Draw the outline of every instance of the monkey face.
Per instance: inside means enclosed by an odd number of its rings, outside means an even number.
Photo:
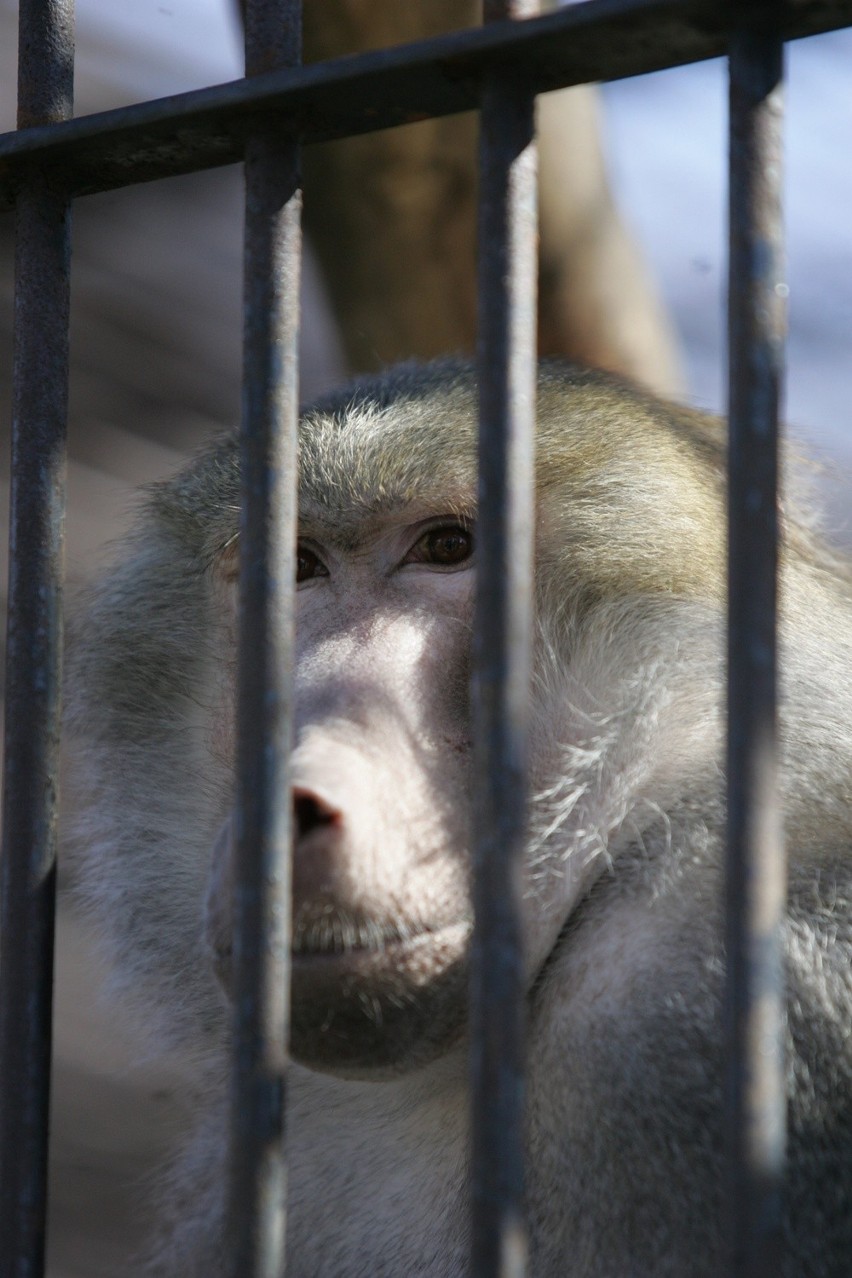
[[[297,661],[295,670],[292,1050],[306,1064],[341,1076],[408,1070],[449,1049],[464,1031],[471,927],[469,678],[474,572],[476,395],[471,369],[441,363],[354,386],[304,414],[300,429]],[[640,827],[638,814],[668,811],[687,758],[696,770],[715,756],[716,689],[705,673],[717,664],[716,600],[720,576],[721,452],[706,423],[692,444],[692,421],[672,418],[605,378],[568,369],[543,371],[539,394],[535,582],[535,670],[531,695],[529,831],[522,875],[526,966],[530,984],[542,969],[573,911]],[[89,699],[78,711],[98,751],[123,743],[113,805],[103,818],[103,843],[157,850],[157,884],[166,858],[180,889],[167,886],[120,916],[143,975],[170,988],[158,1002],[181,1038],[221,1029],[221,999],[197,950],[197,903],[208,898],[206,931],[221,984],[230,984],[232,843],[225,818],[232,770],[236,611],[232,552],[240,487],[237,441],[231,436],[151,496],[146,522],[100,593],[86,624],[99,636],[77,676]],[[678,532],[676,555],[654,531],[661,509]],[[144,750],[145,780],[128,804],[127,782]],[[127,680],[134,661],[145,677]]]
[[[296,681],[296,742],[293,761],[295,815],[292,1016],[292,1051],[306,1063],[340,1072],[406,1067],[441,1051],[459,1035],[465,1018],[466,960],[470,923],[466,857],[469,739],[467,690],[469,617],[472,598],[473,535],[469,527],[451,515],[427,512],[417,519],[409,509],[346,530],[306,518],[299,553],[298,667]]]
[[[427,1060],[458,1039],[466,1019],[467,955],[471,926],[468,855],[469,761],[469,650],[474,558],[472,522],[459,514],[409,508],[341,526],[314,510],[304,511],[298,558],[298,656],[295,685],[293,920],[291,1050],[308,1066],[348,1075],[407,1068]],[[227,831],[218,843],[208,913],[208,926],[220,973],[227,980],[229,929],[222,903],[231,875],[226,864],[232,853]]]

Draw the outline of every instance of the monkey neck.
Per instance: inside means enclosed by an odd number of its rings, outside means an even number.
[[[338,1079],[294,1066],[292,1070],[287,1139],[294,1173],[289,1182],[289,1247],[299,1260],[299,1272],[358,1272],[365,1255],[381,1258],[380,1273],[419,1273],[426,1257],[434,1258],[425,1270],[437,1277],[463,1272],[466,1262],[469,1212],[467,1186],[468,1102],[467,1047],[462,1045],[430,1065],[397,1078],[376,1083]]]

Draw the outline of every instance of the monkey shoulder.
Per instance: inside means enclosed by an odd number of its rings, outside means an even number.
[[[679,871],[652,872],[646,846],[602,879],[571,920],[534,988],[531,1001],[528,1092],[529,1188],[536,1274],[559,1273],[566,1254],[584,1278],[628,1273],[636,1277],[717,1274],[722,1267],[724,1156],[723,1125],[724,1034],[722,1004],[724,972],[719,859],[685,850]],[[848,1195],[852,1174],[852,881],[848,857],[824,855],[817,867],[809,847],[800,859],[794,846],[784,938],[788,1001],[789,1168],[785,1209],[785,1277],[838,1278],[847,1273],[852,1240]],[[703,852],[721,841],[712,835]]]
[[[288,1115],[289,1186],[287,1278],[369,1278],[402,1274],[435,1278],[454,1278],[467,1272],[469,1260],[468,1125],[467,1051],[462,1046],[424,1068],[379,1082],[336,1078],[294,1065],[291,1070]]]

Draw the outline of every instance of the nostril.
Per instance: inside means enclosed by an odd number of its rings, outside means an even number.
[[[340,824],[341,813],[311,791],[296,787],[293,792],[293,800],[296,835],[300,839],[320,827]]]

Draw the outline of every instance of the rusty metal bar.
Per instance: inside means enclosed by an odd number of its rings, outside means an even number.
[[[786,892],[786,872],[777,785],[776,639],[778,503],[778,419],[785,327],[781,211],[783,42],[770,14],[766,28],[739,29],[732,37],[730,49],[729,470],[728,807],[726,1028],[728,1037],[727,1138],[729,1157],[729,1229],[732,1278],[774,1278],[781,1269],[781,1203],[786,1114],[782,925]]]
[[[241,81],[85,117],[50,130],[39,128],[0,136],[0,208],[9,207],[30,163],[37,163],[67,184],[74,196],[241,161],[246,141],[260,124],[308,143],[390,127],[420,118],[477,109],[484,77],[508,67],[513,80],[537,93],[586,81],[611,80],[726,54],[731,21],[744,21],[756,0],[591,0],[519,24],[501,22],[408,45],[295,69],[273,71]],[[780,34],[786,40],[852,25],[852,0],[788,0],[777,8]]]
[[[279,1278],[284,1271],[286,1175],[284,1121],[290,994],[291,807],[289,769],[292,724],[291,673],[293,668],[298,392],[298,355],[301,200],[298,145],[265,128],[249,140],[246,151],[244,370],[241,466],[243,492],[240,539],[240,635],[236,827],[238,872],[235,896],[235,998],[229,1198],[229,1273],[235,1278]],[[250,0],[246,7],[246,75],[298,63],[301,45],[301,5],[298,0]]]
[[[61,609],[64,536],[70,258],[70,207],[65,193],[52,187],[49,174],[33,173],[17,195],[16,226],[15,335],[11,474],[9,609],[7,631],[0,961],[0,1273],[3,1278],[38,1278],[44,1268],[51,1047],[62,626]],[[73,88],[73,0],[20,0],[18,125],[22,127],[51,124],[71,116]]]
[[[523,1215],[523,1080],[525,987],[521,927],[521,862],[525,839],[527,724],[530,682],[533,557],[533,483],[536,377],[537,181],[533,95],[512,78],[496,75],[484,84],[481,109],[479,247],[479,490],[477,591],[474,636],[473,709],[474,731],[474,930],[471,983],[472,1183],[472,1272],[475,1278],[521,1278],[526,1268],[527,1237]],[[485,20],[523,16],[537,9],[537,0],[486,0]]]

